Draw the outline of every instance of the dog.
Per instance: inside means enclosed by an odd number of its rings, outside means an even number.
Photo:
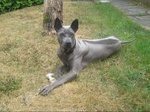
[[[121,45],[124,43],[132,42],[130,41],[121,41],[117,38],[113,36],[107,37],[108,38],[89,40],[79,40],[75,39],[75,33],[77,32],[78,28],[78,21],[76,18],[71,24],[71,26],[62,26],[61,21],[57,18],[56,18],[54,27],[56,31],[56,33],[60,47],[58,50],[57,54],[59,58],[63,63],[63,64],[64,65],[57,69],[56,76],[57,80],[54,82],[46,86],[40,90],[40,94],[43,95],[47,95],[50,91],[59,86],[76,78],[78,73],[82,70],[90,63],[95,60],[103,60],[107,58],[113,54],[113,53],[117,52],[121,49]],[[62,76],[63,72],[67,72],[67,74]]]

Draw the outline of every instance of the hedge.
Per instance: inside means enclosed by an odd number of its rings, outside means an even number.
[[[22,8],[31,6],[36,5],[42,4],[44,1],[45,0],[0,0],[0,14],[3,13],[18,9],[21,9]]]

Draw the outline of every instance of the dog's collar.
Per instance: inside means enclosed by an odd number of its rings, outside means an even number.
[[[76,46],[76,40],[75,43],[73,47],[67,52],[64,54],[68,55],[71,54],[74,50],[74,49]]]

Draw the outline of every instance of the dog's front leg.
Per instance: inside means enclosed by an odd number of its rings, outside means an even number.
[[[65,65],[61,66],[61,67],[57,69],[56,74],[56,79],[60,78],[63,73],[69,71],[70,69],[70,67],[66,65]]]
[[[45,87],[41,89],[40,94],[42,95],[46,95],[52,90],[56,87],[70,81],[76,77],[77,75],[77,73],[73,70],[72,70],[64,76],[57,79],[54,83],[50,84]]]
[[[65,75],[59,78],[54,82],[41,89],[40,92],[41,95],[47,95],[50,91],[59,86],[70,81],[71,81],[76,78],[77,74],[82,70],[82,65],[81,67],[82,63],[81,65],[82,59],[82,57],[78,57],[78,59],[72,61],[72,69]]]

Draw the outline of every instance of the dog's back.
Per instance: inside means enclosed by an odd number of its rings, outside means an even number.
[[[102,39],[86,40],[79,40],[84,42],[83,43],[81,46],[81,47],[86,46],[88,50],[87,49],[88,53],[87,52],[84,58],[87,60],[91,61],[97,59],[103,60],[104,59],[108,57],[115,52],[118,52],[121,48],[121,41],[117,38],[113,36],[110,37]],[[90,59],[87,58],[90,57]]]

